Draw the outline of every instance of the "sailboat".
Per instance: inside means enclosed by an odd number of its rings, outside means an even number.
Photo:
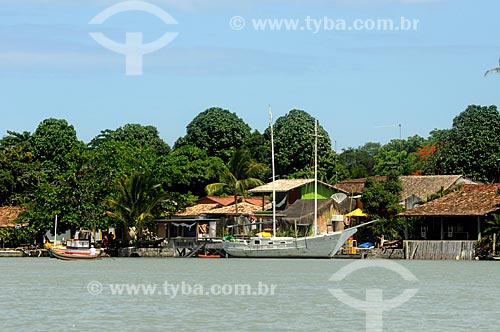
[[[317,210],[317,142],[318,138],[317,129],[317,119],[315,122],[314,139],[315,137],[314,150],[314,212],[313,233],[311,236],[293,237],[276,237],[276,193],[274,184],[275,180],[274,147],[272,111],[270,111],[270,128],[272,152],[272,189],[273,193],[272,212],[273,232],[271,236],[266,236],[252,237],[249,239],[224,240],[223,245],[226,253],[233,257],[264,258],[331,258],[336,254],[349,237],[356,233],[357,228],[351,228],[341,231],[318,234],[317,219],[318,219]]]

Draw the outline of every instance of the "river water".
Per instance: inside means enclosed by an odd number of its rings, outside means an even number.
[[[292,260],[137,258],[104,259],[96,261],[63,261],[47,258],[2,258],[0,262],[1,275],[0,292],[0,331],[263,331],[500,331],[498,320],[500,309],[500,262],[468,261],[400,261],[374,260]],[[417,292],[404,303],[395,303],[390,307],[389,301],[412,289]],[[349,302],[333,295],[340,291],[350,298]]]

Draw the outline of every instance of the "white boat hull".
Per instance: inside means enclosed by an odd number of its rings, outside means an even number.
[[[333,257],[350,236],[357,232],[357,228],[352,228],[343,231],[307,237],[294,238],[274,237],[251,238],[250,240],[228,241],[224,241],[224,249],[230,256],[235,257],[260,258],[329,258]]]

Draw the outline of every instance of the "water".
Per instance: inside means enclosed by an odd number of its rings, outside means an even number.
[[[0,331],[246,331],[366,331],[366,314],[341,302],[330,293],[329,289],[341,289],[351,297],[364,301],[367,289],[381,289],[385,300],[396,297],[406,289],[416,288],[419,292],[407,302],[383,314],[383,331],[499,331],[500,327],[497,322],[500,302],[500,262],[464,261],[391,261],[407,268],[418,281],[405,281],[398,273],[382,268],[367,268],[355,271],[338,283],[328,279],[342,267],[361,261],[339,260],[287,260],[134,258],[106,259],[95,261],[62,261],[46,258],[5,258],[0,260],[2,282],[0,286]],[[140,291],[136,294],[112,295],[114,284],[144,285],[155,292],[151,295]],[[228,293],[234,290],[234,284],[247,284],[252,286],[250,295],[223,295],[215,292],[224,290]],[[172,290],[165,292],[164,284],[179,287],[176,297]],[[274,295],[270,290],[274,284]]]

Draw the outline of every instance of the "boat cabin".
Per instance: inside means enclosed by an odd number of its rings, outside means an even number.
[[[92,241],[92,232],[88,230],[80,230],[76,232],[75,237],[66,241],[66,247],[72,249],[89,249]]]

